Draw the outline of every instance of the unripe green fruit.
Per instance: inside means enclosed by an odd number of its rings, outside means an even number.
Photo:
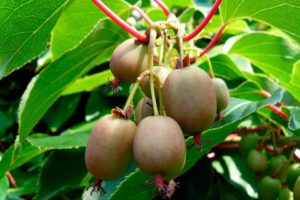
[[[296,163],[295,163],[291,165],[290,165],[288,169],[287,177],[287,181],[289,189],[293,191],[294,185],[297,179],[300,175],[300,164]]]
[[[300,177],[298,177],[294,185],[293,192],[294,200],[300,200]]]
[[[240,141],[239,146],[239,147],[241,151],[247,153],[253,149],[257,149],[256,148],[258,144],[258,138],[256,134],[247,134],[243,136],[242,137]]]
[[[86,148],[85,157],[86,167],[95,177],[99,179],[104,180],[114,179],[120,176],[125,172],[129,165],[132,155],[132,151],[133,139],[136,129],[135,123],[129,120],[118,118],[112,115],[105,115],[97,121],[93,129],[88,141]]]
[[[158,76],[160,81],[161,87],[162,87],[167,77],[171,72],[171,69],[169,67],[157,66],[153,68],[155,72]],[[150,81],[150,80],[149,76],[145,76],[143,81],[141,85],[142,89],[144,93],[147,97],[151,98]],[[157,99],[158,97],[158,91],[154,78],[155,88],[155,93]]]
[[[144,118],[148,116],[150,116],[154,115],[152,103],[151,99],[147,98],[149,97],[145,97],[139,101],[136,108],[135,113],[136,118],[136,122],[138,125],[140,121]]]
[[[166,116],[150,116],[143,119],[138,125],[134,139],[133,149],[134,153],[134,157],[137,163],[141,170],[150,174],[155,175],[161,175],[167,180],[175,178],[180,172],[183,168],[185,163],[186,153],[186,149],[184,137],[181,129],[177,122],[171,118]]]
[[[110,68],[115,77],[119,79],[122,82],[127,82],[131,83],[135,82],[140,73],[146,70],[147,69],[148,59],[148,46],[144,44],[141,44],[137,43],[135,39],[128,39],[119,45],[114,51],[111,58],[110,63]]]
[[[275,200],[278,198],[281,188],[281,183],[278,179],[274,179],[268,176],[265,176],[261,181],[258,190],[258,199],[263,200]]]
[[[283,155],[279,155],[277,156],[273,156],[270,160],[269,168],[272,174],[273,174],[279,179],[283,182],[285,182],[287,177],[288,169],[289,166],[287,158]]]
[[[282,200],[293,200],[293,195],[291,191],[287,188],[285,188],[281,190],[279,196],[279,198],[277,199]]]
[[[228,88],[224,80],[219,78],[213,78],[212,80],[216,94],[217,102],[217,111],[219,112],[225,109],[227,106],[229,102],[229,93]]]
[[[185,67],[187,68],[177,69],[172,71],[165,81],[163,86],[164,100],[164,104],[167,115],[171,117],[177,121],[183,130],[184,132],[193,133],[201,132],[208,128],[214,121],[216,116],[217,107],[216,102],[216,94],[211,80],[207,73],[201,69],[197,67]]]
[[[266,156],[262,153],[255,149],[254,149],[250,151],[247,157],[247,162],[249,167],[253,172],[260,173],[266,170],[268,166],[268,162]]]

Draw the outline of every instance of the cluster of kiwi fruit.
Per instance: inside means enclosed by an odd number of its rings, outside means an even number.
[[[128,116],[123,114],[127,111],[120,111],[101,117],[96,123],[93,129],[87,144],[85,157],[87,169],[98,179],[105,180],[115,179],[124,173],[133,157],[140,169],[145,172],[157,177],[161,177],[168,186],[169,181],[177,177],[184,167],[186,156],[186,146],[184,136],[199,134],[211,126],[215,119],[217,114],[227,106],[229,99],[228,89],[225,82],[219,78],[212,78],[203,69],[193,66],[187,66],[176,69],[169,66],[154,66],[152,71],[160,81],[155,81],[155,98],[158,98],[158,91],[161,90],[163,99],[163,112],[158,115],[154,114],[153,109],[149,75],[145,76],[140,79],[140,75],[148,69],[148,45],[140,42],[134,39],[128,39],[119,45],[113,53],[110,63],[110,68],[115,77],[121,82],[130,83],[141,81],[140,85],[145,95],[138,103],[135,109],[135,123]]]
[[[285,154],[267,155],[258,145],[258,135],[254,134],[248,134],[243,136],[240,142],[240,148],[241,152],[247,154],[247,162],[249,169],[253,172],[258,174],[261,178],[258,188],[258,199],[263,200],[300,200],[300,164],[293,161],[287,158]]]

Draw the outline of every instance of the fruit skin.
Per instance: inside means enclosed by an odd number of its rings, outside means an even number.
[[[258,144],[258,138],[256,134],[247,134],[243,136],[242,137],[240,141],[239,146],[239,147],[242,153],[243,152],[247,153],[249,152],[253,149],[257,149],[256,148]]]
[[[265,176],[261,181],[258,190],[258,199],[263,200],[276,200],[279,195],[281,188],[281,183],[278,179],[274,179],[269,176]]]
[[[168,67],[159,66],[155,66],[154,69],[153,69],[158,76],[160,81],[161,87],[162,87],[166,79],[171,72],[172,70]],[[146,76],[143,81],[141,85],[142,89],[144,93],[147,97],[151,98],[150,83],[150,81],[149,76]],[[156,84],[155,85],[155,93],[157,99],[158,97],[158,92]]]
[[[300,200],[300,176],[299,176],[296,181],[294,185],[293,192],[294,200]]]
[[[300,175],[300,164],[296,163],[295,163],[291,165],[290,165],[288,169],[287,177],[287,181],[289,189],[293,191],[294,185],[297,179]]]
[[[216,94],[217,102],[217,112],[219,112],[223,110],[228,106],[229,100],[230,97],[228,88],[224,80],[219,78],[213,78],[212,80]]]
[[[266,170],[268,166],[268,162],[266,156],[262,153],[255,149],[254,149],[250,151],[247,157],[247,162],[250,169],[254,172],[258,173],[262,172]]]
[[[144,118],[148,116],[150,116],[154,115],[153,106],[151,106],[152,104],[152,100],[147,97],[145,97],[138,102],[135,112],[136,122],[138,125],[140,121]]]
[[[279,179],[283,182],[287,181],[286,180],[287,175],[288,171],[288,167],[289,167],[287,158],[283,155],[277,155],[279,156],[274,156],[270,159],[269,166],[269,167],[271,174],[273,174]]]
[[[293,200],[292,194],[290,190],[287,188],[285,188],[281,190],[279,196],[278,200]]]
[[[186,149],[184,137],[181,129],[177,122],[171,118],[166,116],[150,116],[143,119],[138,125],[134,139],[133,149],[134,153],[134,157],[140,169],[147,173],[154,175],[160,175],[167,180],[173,179],[178,175],[183,168],[185,163],[186,155]]]
[[[176,120],[183,130],[184,132],[193,133],[198,133],[203,131],[209,127],[214,121],[216,116],[217,107],[216,102],[216,94],[211,80],[207,73],[203,70],[199,68],[195,67],[185,67],[187,68],[177,69],[172,71],[165,81],[163,88],[164,103],[166,114]]]
[[[146,70],[147,69],[148,55],[148,46],[144,44],[139,44],[134,40],[136,39],[130,39],[126,40],[117,47],[114,51],[111,58],[110,63],[110,68],[115,77],[119,79],[122,82],[127,82],[131,83],[135,82],[140,73]]]
[[[107,180],[114,179],[118,177],[123,174],[128,167],[132,156],[132,148],[133,140],[136,128],[135,123],[129,120],[118,118],[112,115],[105,115],[97,121],[94,127],[90,136],[86,147],[85,158],[86,166],[89,171],[97,178],[103,180]]]

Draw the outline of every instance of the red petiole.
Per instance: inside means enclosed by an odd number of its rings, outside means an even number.
[[[136,13],[137,11],[139,15],[150,25],[154,24],[153,23],[153,21],[147,16],[145,12],[138,7],[136,6],[131,6],[131,9],[136,11]]]
[[[169,16],[171,12],[170,11],[168,8],[162,1],[158,0],[154,0],[155,3],[162,9],[166,16]]]
[[[109,17],[117,24],[127,32],[132,35],[137,39],[142,42],[148,43],[148,38],[143,34],[138,31],[134,28],[128,24],[117,15],[113,12],[100,0],[93,0],[94,3]]]
[[[189,41],[198,35],[207,25],[218,9],[222,1],[223,0],[216,0],[215,4],[214,4],[209,13],[206,17],[201,23],[194,31],[187,35],[183,37],[183,41],[187,42],[188,41]]]

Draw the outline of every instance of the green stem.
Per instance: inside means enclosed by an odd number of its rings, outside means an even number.
[[[179,42],[179,51],[180,65],[181,68],[184,67],[183,64],[184,53],[183,44],[183,38],[180,34],[179,32],[177,39],[178,44]]]
[[[140,85],[140,81],[137,81],[134,85],[127,100],[125,105],[123,109],[124,112],[126,112],[130,105],[139,86]]]
[[[170,66],[170,59],[174,44],[175,43],[171,42],[168,50],[167,55],[165,59],[165,66]]]
[[[166,38],[164,31],[163,33],[162,36],[162,42],[160,50],[159,64],[160,66],[163,60],[164,51],[165,45],[164,47]]]
[[[153,72],[153,55],[155,43],[157,32],[156,34],[156,30],[152,29],[150,31],[150,37],[148,47],[148,68],[151,73],[150,74],[150,85],[151,97],[153,105],[154,114],[155,116],[159,115],[157,107],[156,99],[155,95],[154,80],[152,70]]]
[[[209,68],[209,75],[212,79],[213,78],[215,77],[214,74],[214,73],[211,61],[208,55],[206,53],[205,56],[206,56]]]

